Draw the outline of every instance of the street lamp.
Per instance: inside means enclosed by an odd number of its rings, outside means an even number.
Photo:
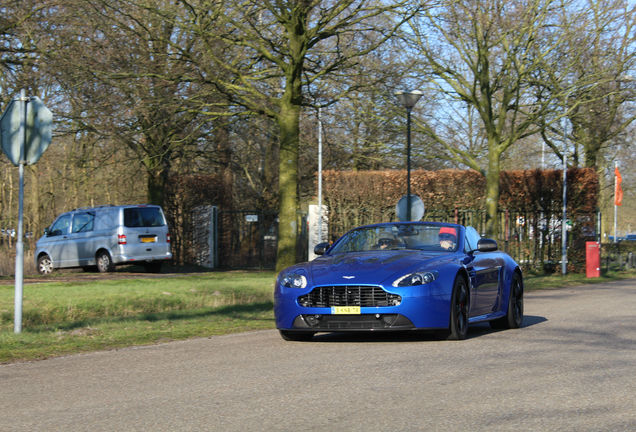
[[[415,90],[413,91],[397,91],[395,94],[400,102],[407,110],[407,217],[407,221],[411,221],[411,202],[410,179],[410,174],[411,166],[410,162],[411,144],[411,111],[423,94],[420,90]]]

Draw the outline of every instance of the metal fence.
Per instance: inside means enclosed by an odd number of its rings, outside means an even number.
[[[218,267],[237,269],[274,269],[276,264],[276,253],[278,233],[277,215],[256,210],[230,211],[218,211],[218,238],[217,245]],[[526,270],[533,270],[543,272],[554,272],[561,268],[561,250],[562,216],[560,212],[526,212],[503,210],[499,212],[499,234],[496,238],[500,248],[509,254]],[[600,215],[592,214],[576,214],[571,216],[567,222],[567,271],[580,272],[585,271],[585,241],[597,241],[597,221]],[[455,209],[447,211],[429,211],[422,220],[431,221],[451,222],[475,227],[481,234],[485,235],[486,215],[485,210],[461,209]],[[297,261],[307,260],[307,237],[306,216],[300,215]],[[336,224],[329,220],[329,235],[333,240],[344,233],[340,218]],[[379,221],[359,221],[363,224],[378,222]],[[628,258],[624,256],[623,261],[628,263]],[[617,259],[611,258],[612,264]]]
[[[561,264],[562,212],[518,211],[503,209],[498,212],[499,233],[496,238],[500,248],[509,254],[526,269],[550,272],[558,270]],[[585,270],[585,241],[597,241],[599,214],[578,213],[569,215],[566,222],[567,230],[567,263],[568,271],[580,272]],[[474,227],[484,236],[486,231],[486,211],[481,209],[456,209],[446,210],[434,210],[426,212],[422,220],[455,223]],[[347,218],[341,216],[329,221],[329,235],[332,240],[354,227]],[[395,213],[382,214],[382,220],[395,220]],[[374,223],[380,220],[360,220],[361,224]]]
[[[618,271],[636,269],[636,241],[620,241],[616,243],[601,244],[601,272]]]
[[[218,267],[223,268],[246,269],[275,269],[278,232],[277,214],[273,213],[268,213],[256,210],[231,211],[223,210],[218,212]]]
[[[509,254],[525,269],[549,272],[553,272],[560,268],[562,260],[562,212],[518,211],[504,209],[498,212],[499,233],[496,237],[500,248]],[[597,241],[599,214],[577,213],[568,216],[566,220],[567,265],[568,271],[581,272],[585,270],[585,241]],[[473,226],[483,235],[485,235],[486,215],[484,210],[461,210],[457,209],[444,217],[433,212],[430,220],[437,220]]]

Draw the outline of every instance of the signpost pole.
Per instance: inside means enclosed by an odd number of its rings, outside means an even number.
[[[23,246],[23,207],[24,185],[24,164],[20,162],[19,169],[19,209],[17,238],[16,249],[15,280],[15,302],[14,333],[21,333],[22,325],[22,310],[23,288],[24,251]]]
[[[562,275],[566,275],[567,271],[567,159],[565,151],[563,154],[563,191],[562,224],[561,236],[562,244],[562,257],[561,259]]]
[[[19,334],[22,329],[22,314],[24,258],[23,247],[23,209],[24,187],[25,144],[26,138],[26,120],[27,100],[24,88],[20,94],[19,104],[21,116],[20,127],[18,137],[20,144],[19,177],[19,200],[18,227],[16,249],[15,276],[14,322],[14,333]]]

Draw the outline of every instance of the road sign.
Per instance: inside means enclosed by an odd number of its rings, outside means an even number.
[[[26,164],[35,164],[40,158],[51,142],[52,134],[52,113],[39,98],[35,97],[26,98],[26,116],[25,123],[26,139],[24,139],[24,154],[21,153],[23,143],[20,131],[24,115],[21,111],[23,104],[19,98],[11,101],[0,119],[0,126],[2,149],[12,163],[17,167],[22,161]]]
[[[411,194],[411,221],[419,221],[423,217],[425,210],[424,204],[420,197],[414,194]],[[399,220],[403,222],[407,220],[407,216],[408,196],[404,195],[398,202],[396,206],[396,213]]]

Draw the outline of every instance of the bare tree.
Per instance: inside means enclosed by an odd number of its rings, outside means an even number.
[[[562,14],[561,27],[566,30],[566,38],[550,68],[555,71],[556,82],[550,83],[556,91],[565,86],[571,88],[562,102],[571,126],[568,137],[573,143],[573,164],[578,165],[582,149],[583,166],[604,169],[604,152],[614,139],[625,130],[636,117],[625,110],[627,102],[636,98],[632,74],[636,65],[636,48],[633,36],[636,25],[636,7],[620,0],[605,1],[591,0],[579,6],[580,10]],[[564,146],[559,146],[554,137],[564,132],[548,126],[544,132],[545,141],[561,159]],[[572,68],[564,70],[559,67],[563,58],[573,59]]]
[[[540,83],[545,72],[548,57],[561,42],[555,23],[555,13],[562,3],[550,0],[488,0],[477,2],[466,0],[443,1],[439,7],[428,9],[412,23],[412,33],[417,51],[422,57],[422,74],[427,74],[438,91],[439,98],[449,104],[446,109],[474,113],[479,120],[479,129],[466,131],[466,140],[475,140],[475,133],[482,136],[486,147],[485,160],[479,159],[483,153],[469,146],[463,148],[456,145],[457,135],[451,141],[440,128],[424,121],[419,124],[422,130],[445,149],[457,162],[484,173],[486,178],[487,235],[494,236],[498,231],[497,217],[499,194],[499,177],[502,155],[506,150],[519,141],[538,132],[537,122],[552,110],[551,103],[556,95],[549,95]]]
[[[195,32],[205,46],[203,57],[194,60],[200,69],[200,77],[228,96],[232,101],[250,111],[267,115],[275,120],[278,128],[279,232],[277,269],[294,264],[296,257],[298,194],[299,123],[307,89],[319,83],[324,77],[335,74],[371,52],[390,38],[418,6],[410,6],[413,2],[402,0],[390,3],[359,0],[334,1],[329,0],[281,1],[264,0],[224,1],[183,1],[191,11],[191,19],[196,23]]]

